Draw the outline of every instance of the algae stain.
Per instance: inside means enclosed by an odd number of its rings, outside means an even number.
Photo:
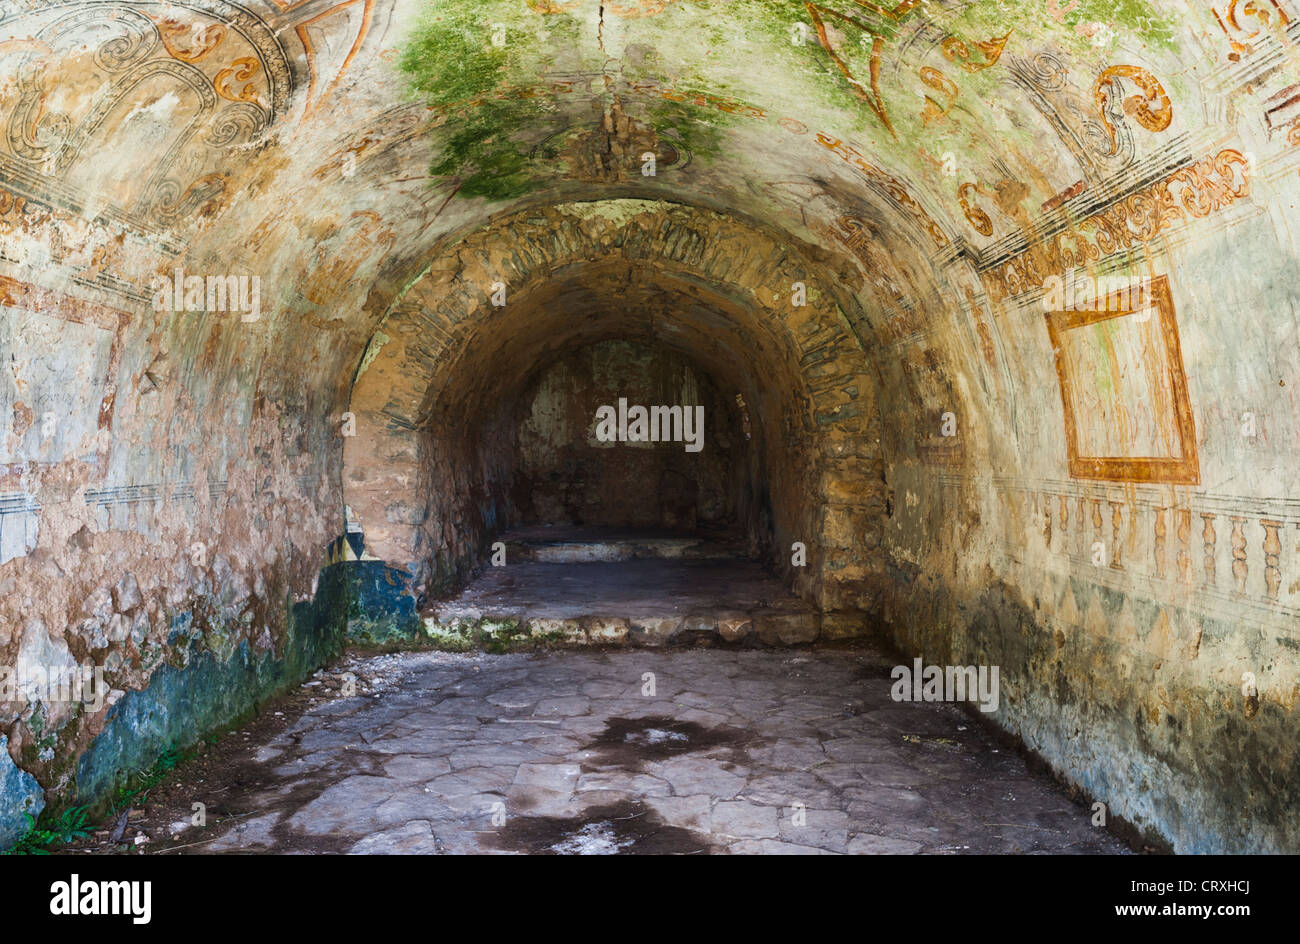
[[[370,364],[379,353],[383,346],[392,339],[381,330],[377,330],[368,344],[357,372],[358,379],[363,375]]]
[[[725,53],[746,45],[746,52],[781,77],[782,97],[804,99],[814,112],[831,111],[846,128],[871,132],[875,145],[906,163],[917,141],[943,142],[955,128],[922,123],[923,113],[912,105],[920,89],[914,69],[890,70],[863,101],[863,87],[878,51],[890,63],[920,30],[936,32],[955,43],[931,63],[956,72],[967,100],[990,99],[999,93],[1006,69],[985,47],[998,36],[1012,37],[1008,53],[1026,54],[1029,41],[1096,64],[1136,44],[1166,52],[1177,51],[1177,24],[1144,0],[1078,0],[1052,18],[1012,0],[986,0],[945,9],[923,4],[893,12],[888,5],[856,5],[851,21],[830,17],[825,44],[812,26],[809,5],[797,0],[736,0],[669,7],[661,16],[621,20],[613,34],[603,18],[598,32],[591,3],[564,10],[498,0],[429,3],[399,59],[412,91],[442,120],[431,132],[438,148],[429,168],[434,177],[456,179],[458,195],[500,202],[535,192],[569,171],[560,155],[534,151],[566,122],[557,80],[604,75],[586,90],[570,87],[563,101],[576,104],[622,93],[607,86],[612,70],[628,80],[648,66],[670,73],[661,81],[686,99],[643,101],[643,113],[657,135],[714,164],[726,159],[725,140],[738,116],[700,104],[707,98],[681,90],[697,88],[773,106],[774,83],[738,70]],[[619,54],[618,41],[637,54]],[[877,119],[882,111],[890,116],[888,126]],[[1013,127],[999,127],[999,133],[1017,134]]]
[[[520,16],[521,5],[498,2],[430,8],[401,53],[400,67],[407,75],[413,92],[446,121],[438,129],[440,151],[430,164],[431,176],[459,178],[459,195],[498,201],[519,197],[535,189],[555,169],[532,159],[529,144],[521,136],[555,121],[555,92],[541,77],[550,71],[554,50],[577,47],[577,21],[565,15],[550,16],[544,34],[535,20]]]

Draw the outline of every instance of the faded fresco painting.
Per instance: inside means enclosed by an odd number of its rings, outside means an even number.
[[[1179,344],[1176,320],[1166,281],[1162,276],[1147,283],[1141,292],[1115,292],[1089,310],[1048,312],[1047,321],[1055,354],[1064,412],[1070,476],[1078,478],[1194,484],[1200,480],[1193,421]]]

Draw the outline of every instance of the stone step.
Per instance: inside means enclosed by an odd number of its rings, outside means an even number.
[[[735,549],[697,537],[652,537],[621,540],[595,540],[505,541],[507,561],[562,563],[591,562],[612,562],[651,558],[669,559],[720,560],[736,556]]]
[[[718,644],[757,645],[778,647],[809,643],[822,639],[862,635],[856,631],[847,632],[844,619],[823,627],[823,615],[812,608],[762,607],[749,610],[722,610],[711,612],[694,612],[686,616],[521,616],[511,612],[482,612],[468,607],[445,607],[421,618],[430,643],[438,648],[460,651],[475,649],[499,650],[551,646],[706,646]]]
[[[679,560],[721,560],[744,557],[743,543],[729,535],[702,534],[558,525],[517,528],[507,532],[499,538],[506,546],[507,563],[526,562],[565,563],[610,562],[650,559]]]
[[[522,561],[489,568],[453,598],[429,604],[422,616],[427,642],[442,648],[520,648],[541,645],[696,645],[733,644],[783,646],[863,634],[866,622],[857,614],[822,614],[811,604],[799,598],[757,562],[737,559],[698,559],[649,557],[614,561]]]

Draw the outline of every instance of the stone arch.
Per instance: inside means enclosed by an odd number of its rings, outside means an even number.
[[[344,501],[365,536],[366,552],[409,574],[414,596],[463,577],[490,537],[500,509],[500,483],[476,482],[439,472],[439,436],[479,450],[467,423],[484,413],[495,393],[521,384],[538,354],[580,341],[640,333],[701,358],[741,392],[752,411],[773,493],[772,533],[765,549],[772,563],[786,572],[798,592],[829,611],[871,609],[883,568],[877,551],[885,502],[875,370],[828,287],[818,282],[799,248],[743,221],[685,205],[635,200],[610,200],[525,210],[466,237],[436,258],[388,312],[363,356],[350,397],[356,435],[344,440]],[[468,502],[439,498],[431,486],[436,479],[449,491],[473,491]],[[790,548],[797,541],[807,548],[807,567],[792,567]],[[468,380],[491,372],[498,386],[467,386]]]

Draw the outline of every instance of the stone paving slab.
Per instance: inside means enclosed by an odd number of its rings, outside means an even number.
[[[431,604],[428,612],[441,623],[470,618],[579,620],[599,616],[630,621],[671,618],[684,620],[696,614],[702,621],[716,620],[719,614],[771,609],[775,612],[806,613],[813,609],[756,561],[736,559],[712,560],[684,560],[652,558],[615,561],[542,562],[526,561],[488,568],[452,599]],[[699,628],[713,631],[715,624]]]
[[[242,815],[212,829],[213,837],[186,836],[196,851],[383,854],[538,853],[561,854],[668,853],[705,854],[1127,853],[1114,834],[1090,825],[1090,814],[954,705],[890,702],[887,659],[869,647],[782,652],[733,650],[558,651],[523,655],[412,653],[353,660],[348,670],[371,680],[372,695],[334,698],[309,710],[271,742],[250,753],[250,792],[233,800]]]

